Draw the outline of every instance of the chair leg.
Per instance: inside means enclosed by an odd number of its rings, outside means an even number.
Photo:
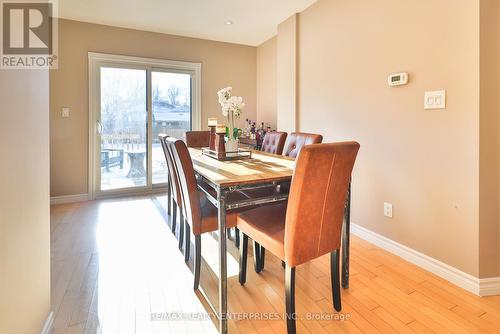
[[[167,214],[170,215],[171,213],[171,202],[172,196],[170,184],[170,178],[168,177],[167,195]]]
[[[180,217],[179,226],[179,241],[178,239],[179,244],[179,248],[182,252],[182,248],[184,239],[184,218],[183,214],[182,209],[179,208]]]
[[[286,266],[286,265],[285,261],[281,261],[283,269],[284,268],[285,270]]]
[[[240,245],[239,252],[239,283],[243,286],[246,282],[247,259],[248,253],[248,236],[244,234],[242,233],[244,232],[238,232],[241,233],[241,240],[242,244]]]
[[[190,257],[190,245],[191,247],[190,238],[190,226],[186,221],[185,226],[185,247],[184,252],[185,258],[185,262],[188,262]]]
[[[285,275],[285,282],[286,304],[286,309],[287,331],[288,334],[296,334],[296,328],[295,297],[295,267],[291,267],[286,264]]]
[[[238,228],[236,227],[234,228],[235,232],[235,245],[238,249],[240,246],[240,232]]]
[[[172,211],[173,209],[173,208],[176,204],[176,200],[175,200],[173,191],[172,190],[171,197],[171,201]]]
[[[340,268],[339,264],[340,256],[340,250],[336,250],[331,253],[330,257],[331,267],[331,278],[332,292],[333,304],[336,311],[341,312],[341,303],[340,280]]]
[[[172,207],[173,214],[172,215],[172,221],[171,228],[172,232],[174,235],[174,237],[176,233],[176,229],[177,211],[177,205],[175,203],[171,203],[173,204]]]
[[[260,268],[261,259],[260,261],[261,255],[260,257],[261,251],[260,253],[261,249],[260,244],[254,241],[253,244],[254,263],[254,269],[256,273],[260,273],[261,271],[261,266]]]
[[[195,235],[195,246],[194,267],[194,290],[198,290],[199,286],[200,279],[201,259],[201,235]]]
[[[260,270],[261,272],[264,268],[265,262],[265,248],[261,246],[260,247],[260,260],[259,262]]]

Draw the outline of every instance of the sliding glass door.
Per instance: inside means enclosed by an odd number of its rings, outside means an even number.
[[[165,187],[168,179],[165,159],[159,137],[164,134],[184,140],[186,130],[199,129],[200,111],[199,104],[200,94],[199,90],[201,73],[199,64],[187,63],[89,53],[89,87],[90,91],[89,144],[89,185],[91,198],[115,196],[125,194],[145,194]]]
[[[148,136],[147,131],[148,127],[147,106],[147,71],[143,69],[134,69],[111,67],[100,67],[100,74],[100,106],[100,120],[98,124],[100,137],[100,153],[101,159],[97,161],[97,167],[100,172],[100,190],[103,191],[141,187],[147,187],[147,164],[148,148],[147,142]]]
[[[181,139],[185,139],[185,133],[192,129],[192,125],[191,116],[192,112],[191,105],[191,74],[163,71],[153,71],[151,79],[152,81],[152,123],[153,135],[152,158],[153,162],[152,177],[153,184],[163,183],[167,181],[167,176],[165,168],[165,159],[159,139],[160,134],[166,135]]]

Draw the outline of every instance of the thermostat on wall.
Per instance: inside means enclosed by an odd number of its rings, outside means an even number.
[[[391,74],[388,79],[388,82],[389,86],[395,86],[406,85],[408,82],[408,73],[404,72],[403,73]]]

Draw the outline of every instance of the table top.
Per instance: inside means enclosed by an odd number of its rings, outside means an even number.
[[[255,183],[290,180],[293,174],[295,163],[293,158],[257,151],[252,151],[252,159],[225,161],[219,161],[213,158],[203,155],[201,149],[189,148],[195,171],[209,181],[218,186],[222,187]]]

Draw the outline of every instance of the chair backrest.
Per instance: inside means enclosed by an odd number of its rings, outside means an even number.
[[[182,195],[185,212],[185,217],[191,226],[194,235],[201,235],[201,227],[202,215],[200,201],[200,195],[198,188],[192,160],[187,147],[183,141],[170,138],[166,140],[172,148],[173,157],[178,168],[179,181]]]
[[[286,215],[285,240],[285,253],[286,263],[292,266],[296,266],[328,253],[339,248],[347,193],[350,182],[352,171],[360,145],[355,142],[347,142],[343,143],[319,144],[304,146],[297,160],[291,186]]]
[[[316,134],[297,132],[293,132],[288,135],[285,143],[283,151],[283,155],[293,157],[297,157],[302,148],[306,145],[315,144],[321,143],[323,139],[323,135]]]
[[[267,132],[264,137],[263,140],[261,147],[261,151],[263,151],[269,153],[278,154],[282,154],[286,138],[287,138],[287,133],[285,132]]]
[[[210,137],[210,131],[187,131],[186,134],[186,143],[187,147],[199,148],[204,147],[209,147]]]
[[[180,187],[176,168],[173,161],[171,149],[168,144],[168,138],[172,137],[165,136],[160,139],[164,153],[167,163],[167,167],[169,175],[169,180],[171,183],[172,192],[176,202],[180,207],[182,204],[182,200],[181,191]]]

